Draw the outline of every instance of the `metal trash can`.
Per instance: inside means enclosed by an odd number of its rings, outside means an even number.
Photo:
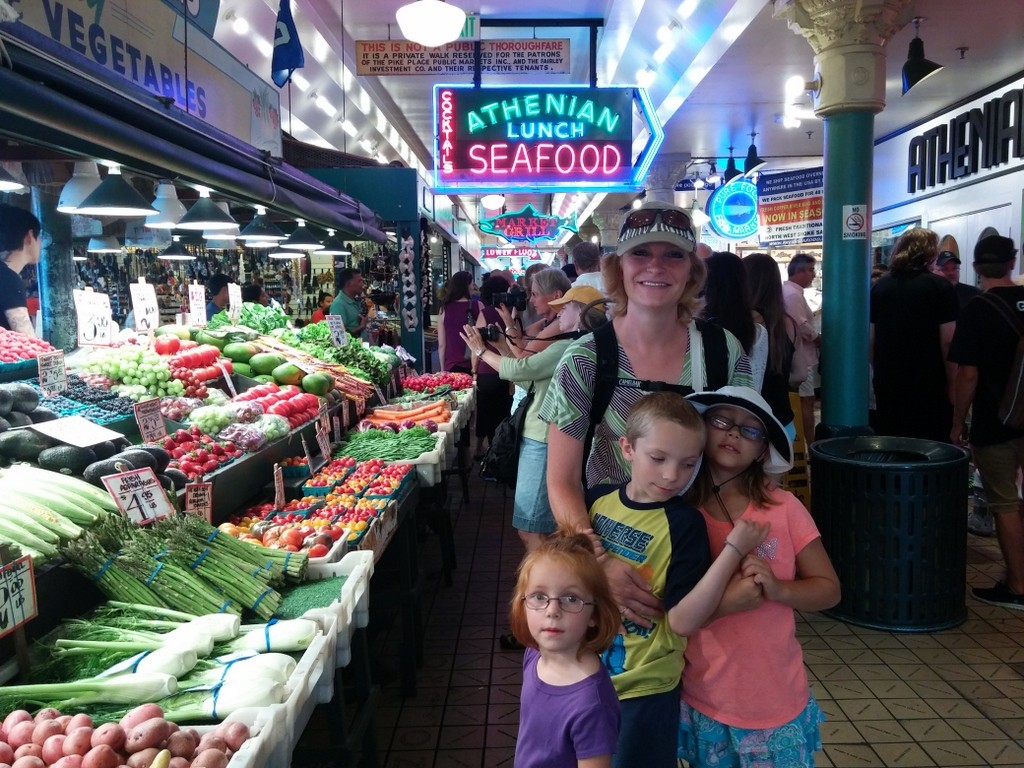
[[[842,590],[841,602],[826,614],[859,626],[892,631],[923,632],[953,628],[965,620],[968,452],[954,445],[919,439],[879,436],[855,436],[822,440],[811,445],[812,515],[822,535],[822,541],[838,573]]]

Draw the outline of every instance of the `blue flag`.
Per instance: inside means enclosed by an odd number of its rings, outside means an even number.
[[[292,15],[290,7],[290,0],[281,0],[275,30],[271,77],[276,86],[282,88],[290,79],[294,70],[304,66],[304,55]]]

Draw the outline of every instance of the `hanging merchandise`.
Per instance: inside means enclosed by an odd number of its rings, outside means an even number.
[[[414,240],[410,235],[402,239],[402,248],[399,254],[399,269],[402,285],[402,296],[401,301],[403,324],[407,331],[414,331],[418,326],[417,299],[418,289],[414,267]]]

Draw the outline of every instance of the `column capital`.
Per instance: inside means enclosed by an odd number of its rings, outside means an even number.
[[[618,243],[618,236],[624,214],[619,212],[596,212],[590,216],[590,220],[598,227],[601,247],[603,252],[614,251]]]
[[[786,0],[776,5],[774,16],[785,20],[793,32],[804,37],[815,52],[815,74],[817,89],[813,94],[815,112],[820,118],[846,111],[862,111],[879,112],[885,107],[885,46],[895,33],[912,19],[912,0]]]
[[[658,155],[650,167],[644,185],[647,201],[659,201],[671,203],[674,197],[674,186],[684,172],[687,164],[690,159],[690,153],[667,153]]]

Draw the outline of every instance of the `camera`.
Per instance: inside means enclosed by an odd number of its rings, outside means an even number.
[[[503,331],[497,326],[493,325],[489,325],[479,329],[480,335],[483,340],[487,342],[497,342],[503,335]]]
[[[515,309],[521,312],[526,310],[527,306],[527,296],[525,292],[519,291],[514,292],[492,294],[492,306],[505,305],[511,309]]]

